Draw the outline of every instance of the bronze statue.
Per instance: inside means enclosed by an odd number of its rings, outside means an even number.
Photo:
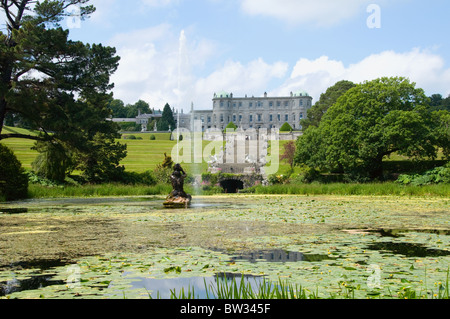
[[[174,171],[170,177],[173,189],[169,196],[167,197],[165,203],[164,201],[164,206],[168,208],[186,208],[190,206],[192,198],[192,196],[188,194],[184,191],[184,180],[187,176],[187,175],[179,163],[174,166]]]

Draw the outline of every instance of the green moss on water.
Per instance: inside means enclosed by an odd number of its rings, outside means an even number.
[[[408,297],[425,298],[445,298],[446,280],[448,273],[450,242],[448,222],[449,212],[449,200],[440,198],[402,197],[323,196],[224,195],[211,197],[195,197],[192,208],[185,210],[166,210],[162,205],[165,196],[41,200],[5,205],[0,208],[21,212],[16,214],[0,213],[0,287],[19,279],[25,281],[47,273],[52,284],[38,289],[19,291],[6,295],[10,298],[143,298],[156,297],[157,292],[135,287],[132,283],[137,280],[214,277],[218,272],[262,276],[272,283],[281,280],[294,285],[298,285],[318,298],[401,298]],[[80,281],[76,289],[66,283],[74,266],[79,267]],[[287,260],[290,254],[277,256],[278,251],[293,253],[293,260]]]

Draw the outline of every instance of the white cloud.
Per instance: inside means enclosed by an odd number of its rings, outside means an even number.
[[[119,0],[91,0],[90,4],[95,6],[96,10],[87,21],[95,25],[109,28],[113,27],[115,21],[120,18]]]
[[[377,54],[373,54],[358,62],[350,65],[346,67],[343,62],[334,60],[324,56],[314,60],[300,59],[294,67],[290,77],[281,87],[270,93],[275,94],[279,94],[302,89],[308,91],[317,100],[326,89],[341,80],[348,80],[358,83],[371,80],[385,76],[401,76],[409,78],[412,82],[416,82],[417,86],[424,89],[428,95],[439,93],[446,95],[450,94],[450,69],[445,69],[445,63],[442,57],[426,50],[421,50],[416,48],[404,53],[399,53],[392,51],[385,51]]]
[[[115,97],[123,100],[127,103],[134,103],[139,99],[143,99],[150,103],[152,107],[158,108],[162,108],[164,104],[173,100],[173,90],[177,88],[178,78],[178,41],[175,34],[170,25],[166,24],[162,24],[154,27],[117,35],[110,41],[112,46],[116,47],[118,54],[121,58],[119,68],[113,76],[111,81],[115,83]]]
[[[234,93],[235,96],[261,96],[265,91],[274,96],[285,96],[300,89],[308,91],[316,101],[326,89],[341,80],[349,80],[357,83],[385,76],[403,76],[408,78],[426,91],[428,95],[439,93],[446,95],[450,94],[450,69],[446,68],[444,59],[432,51],[415,48],[407,52],[400,53],[392,51],[386,51],[371,55],[350,65],[345,65],[342,61],[334,60],[324,56],[314,59],[300,59],[290,69],[288,63],[281,61],[269,63],[260,58],[244,63],[237,60],[229,60],[215,67],[210,73],[202,74],[212,57],[216,56],[219,51],[214,42],[204,39],[194,41],[189,37],[190,33],[174,30],[171,25],[162,24],[155,27],[117,35],[110,44],[116,47],[121,60],[119,68],[112,79],[116,86],[114,90],[115,97],[121,99],[126,103],[133,103],[140,99],[147,101],[155,108],[162,108],[165,102],[188,111],[193,101],[197,109],[210,109],[213,94],[222,90]],[[275,81],[284,82],[275,89],[269,90]]]
[[[267,90],[269,83],[272,79],[283,79],[288,73],[288,64],[283,62],[267,63],[261,59],[256,59],[245,64],[230,60],[219,66],[211,73],[200,76],[198,70],[203,71],[205,65],[211,57],[218,53],[214,42],[205,39],[193,40],[189,38],[189,33],[177,31],[167,24],[162,24],[157,26],[132,32],[120,34],[114,37],[109,44],[117,48],[118,54],[121,58],[119,68],[111,79],[115,84],[114,94],[115,98],[121,99],[126,103],[134,103],[140,99],[147,101],[152,107],[161,108],[167,103],[175,107],[180,107],[188,112],[192,101],[198,109],[211,109],[213,94],[223,89],[238,94],[256,94],[261,95]]]
[[[241,9],[246,13],[250,15],[259,15],[271,17],[284,21],[290,24],[302,24],[307,25],[311,24],[315,26],[331,26],[341,22],[354,16],[359,12],[366,13],[365,8],[374,0],[313,0],[315,1],[307,0],[241,0]]]
[[[206,77],[197,80],[194,89],[195,96],[207,96],[200,102],[207,105],[199,105],[203,108],[210,108],[213,94],[222,90],[232,93],[236,96],[252,95],[254,94],[258,96],[262,95],[267,89],[269,82],[275,78],[283,78],[286,74],[288,70],[288,64],[283,62],[276,62],[273,64],[266,63],[263,59],[260,58],[245,64],[235,61],[227,61],[223,66]]]

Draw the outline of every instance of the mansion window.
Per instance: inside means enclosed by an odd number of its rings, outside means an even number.
[[[289,120],[289,116],[287,113],[285,116],[285,121],[288,122]]]
[[[273,116],[271,113],[269,116],[269,121],[272,122],[273,122]]]
[[[250,115],[249,118],[249,122],[253,122],[253,115]]]
[[[259,122],[263,121],[262,120],[262,115],[260,114],[257,115],[258,121]]]

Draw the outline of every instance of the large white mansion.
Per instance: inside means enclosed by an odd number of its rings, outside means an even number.
[[[190,114],[174,114],[176,122],[179,118],[179,127],[191,130],[193,125],[194,121],[201,121],[203,131],[214,128],[224,130],[231,121],[239,128],[245,130],[252,128],[258,129],[262,128],[271,129],[279,129],[285,123],[289,123],[294,130],[301,130],[300,120],[307,117],[307,110],[311,108],[312,104],[312,98],[306,91],[300,91],[295,93],[290,92],[290,96],[282,97],[269,97],[265,92],[263,97],[234,97],[233,93],[223,92],[213,94],[213,110],[195,110],[192,104]]]
[[[224,130],[231,121],[239,128],[244,130],[265,128],[269,130],[274,129],[280,129],[284,123],[289,123],[294,130],[301,130],[300,120],[306,118],[308,109],[312,106],[312,98],[306,91],[299,91],[284,97],[269,97],[265,92],[263,97],[234,97],[232,93],[225,92],[215,93],[213,99],[213,106],[212,110],[195,110],[192,103],[190,114],[186,114],[182,110],[179,114],[174,111],[174,117],[178,127],[192,131],[194,131],[194,122],[201,121],[202,125],[202,131],[209,129],[215,129]],[[153,120],[161,117],[161,113],[156,112],[153,114],[140,114],[134,119],[126,119],[116,118],[111,120],[118,122],[135,122],[142,125],[142,132],[156,130],[156,127],[148,127],[149,123]]]

